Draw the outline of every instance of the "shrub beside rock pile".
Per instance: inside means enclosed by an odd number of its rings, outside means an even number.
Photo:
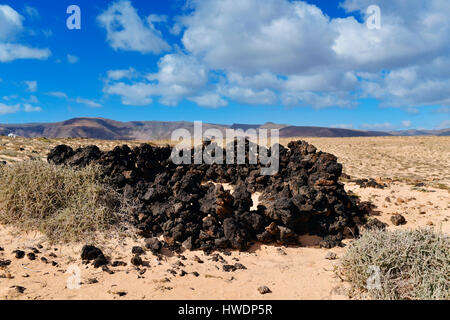
[[[14,163],[0,167],[0,223],[11,224],[25,230],[38,230],[46,234],[49,240],[56,242],[66,242],[84,240],[98,232],[112,232],[133,211],[133,207],[104,179],[102,171],[96,166],[85,167],[79,170],[69,167],[51,165],[39,160],[33,160]]]
[[[140,203],[132,218],[136,226],[145,237],[149,238],[163,235],[168,245],[209,251],[219,248],[232,248],[244,250],[254,241],[266,243],[299,244],[299,235],[310,234],[322,236],[321,246],[329,248],[338,245],[343,238],[358,233],[357,223],[364,213],[358,206],[357,199],[347,195],[342,184],[337,182],[343,170],[334,155],[318,151],[315,147],[303,141],[291,142],[287,148],[279,145],[279,172],[272,176],[260,175],[261,163],[248,164],[249,150],[257,146],[245,140],[247,165],[212,164],[190,165],[175,165],[171,159],[172,147],[156,147],[146,144],[132,149],[125,145],[103,153],[96,145],[75,150],[63,144],[53,149],[48,156],[48,162],[59,165],[83,167],[93,164],[99,165],[115,189]],[[261,192],[260,203],[257,210],[250,210],[253,204],[251,195],[255,192]],[[231,192],[224,190],[222,183],[231,183],[235,189]],[[226,160],[226,150],[220,149]]]
[[[339,276],[352,284],[351,296],[365,299],[369,297],[373,299],[388,300],[450,300],[450,238],[443,233],[430,229],[383,231],[378,228],[362,232],[361,237],[350,244],[341,260],[341,264],[336,271]]]

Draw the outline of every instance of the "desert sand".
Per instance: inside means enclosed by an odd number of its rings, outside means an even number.
[[[345,248],[322,249],[318,247],[318,237],[310,236],[301,237],[301,247],[268,246],[256,244],[247,252],[230,251],[217,253],[227,262],[215,261],[214,254],[206,255],[202,252],[184,252],[180,255],[165,251],[160,260],[149,251],[141,257],[149,266],[137,268],[130,264],[132,246],[143,245],[143,239],[131,238],[100,240],[95,244],[113,261],[125,261],[128,266],[110,267],[112,274],[82,263],[80,255],[84,243],[51,245],[39,232],[25,234],[7,226],[0,226],[0,260],[11,260],[11,265],[0,268],[0,299],[348,299],[347,290],[349,284],[343,281],[335,274],[334,269],[345,252]],[[363,201],[371,201],[376,207],[372,213],[374,217],[388,224],[388,229],[428,227],[450,234],[450,198],[449,194],[450,168],[450,137],[390,137],[386,138],[317,138],[305,139],[323,151],[335,154],[344,166],[344,171],[352,178],[375,178],[386,185],[385,189],[361,188],[353,182],[343,181],[347,190],[356,193]],[[123,142],[108,142],[72,139],[68,140],[18,139],[0,138],[0,160],[19,161],[32,157],[43,158],[51,147],[62,142],[77,146],[95,143],[105,150]],[[22,259],[17,259],[12,251],[19,249],[29,253],[34,248],[39,250],[34,261],[26,256]],[[389,218],[394,214],[402,214],[408,222],[401,226],[394,226]],[[239,269],[233,272],[224,272],[223,265],[242,264],[247,269]],[[72,287],[74,276],[69,271],[79,268],[80,286]],[[268,286],[272,292],[261,296],[257,289],[261,286]],[[328,252],[335,252],[338,259],[330,260],[325,258]],[[48,259],[48,264],[41,261],[42,256]],[[346,240],[344,244],[348,244],[353,240]]]

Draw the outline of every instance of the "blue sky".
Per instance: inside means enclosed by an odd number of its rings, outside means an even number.
[[[154,1],[128,0],[108,1],[0,0],[0,123],[52,122],[77,117],[104,117],[122,121],[143,120],[197,120],[223,124],[276,122],[297,125],[331,126],[368,130],[389,130],[415,128],[432,129],[450,127],[449,109],[450,105],[450,21],[446,15],[450,10],[450,1],[442,0],[405,2],[398,0],[293,1],[281,0],[254,0]],[[66,25],[68,5],[77,4],[81,10],[81,30],[69,30]],[[365,11],[374,3],[380,8],[380,28],[369,28],[365,21],[373,17]]]

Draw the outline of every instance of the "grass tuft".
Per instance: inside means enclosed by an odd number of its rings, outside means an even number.
[[[119,231],[127,217],[131,213],[132,207],[121,195],[111,188],[101,176],[100,168],[92,166],[81,169],[75,169],[67,167],[51,165],[45,162],[36,160],[20,162],[10,165],[0,167],[0,223],[13,225],[25,231],[39,230],[43,233],[53,242],[74,242],[84,240],[92,240],[97,232],[103,232],[115,230]]]
[[[352,285],[352,293],[357,295],[368,296],[373,299],[391,300],[440,299],[450,299],[450,241],[448,236],[436,232],[431,229],[418,229],[416,230],[407,230],[387,231],[373,230],[364,232],[360,238],[351,243],[337,270],[339,276],[345,280],[350,281]],[[371,284],[375,284],[377,274],[373,272],[374,268],[379,268],[379,286],[374,285],[367,287],[369,277]]]

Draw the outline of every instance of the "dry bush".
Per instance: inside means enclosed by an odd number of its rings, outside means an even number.
[[[67,167],[51,165],[42,161],[26,161],[0,167],[0,223],[14,225],[23,230],[38,230],[45,234],[52,242],[69,242],[82,240],[93,239],[95,233],[115,230],[119,231],[124,224],[132,209],[131,204],[121,195],[111,188],[101,176],[100,168],[92,166],[80,170]]]
[[[351,243],[337,271],[342,278],[351,282],[353,287],[352,293],[361,295],[368,294],[370,298],[387,300],[396,299],[450,299],[450,240],[448,236],[429,229],[419,229],[417,230],[408,230],[386,231],[374,230],[364,232],[360,238]],[[371,266],[380,267],[380,287],[367,289],[367,280],[374,274],[370,271]]]

